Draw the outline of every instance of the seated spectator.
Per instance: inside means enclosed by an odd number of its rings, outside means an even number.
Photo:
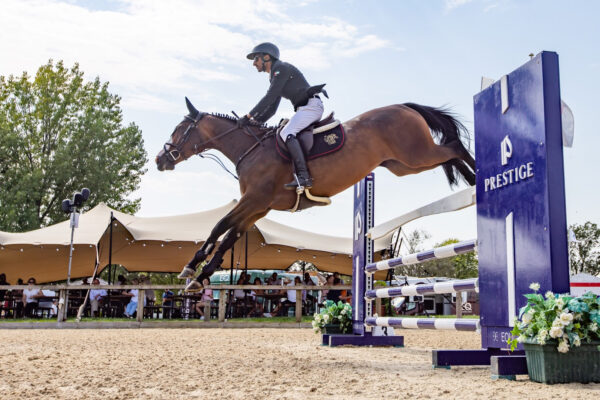
[[[281,308],[285,306],[295,306],[296,300],[296,290],[287,290],[287,298],[283,298],[277,306],[273,311],[273,314],[277,316]],[[285,286],[294,286],[303,284],[299,276],[295,276],[294,281]]]
[[[57,312],[57,301],[55,298],[57,292],[50,290],[41,290],[39,295],[37,295],[38,299],[38,307],[42,309],[50,309],[50,317],[56,316]]]
[[[38,304],[38,300],[36,296],[38,296],[42,294],[39,288],[35,288],[34,286],[36,282],[35,278],[31,277],[28,281],[28,288],[23,290],[22,302],[23,302],[25,308],[24,312],[24,316],[28,317],[32,316],[33,312]]]
[[[95,288],[95,289],[90,290],[90,294],[91,316],[93,317],[97,316],[100,304],[103,298],[103,297],[107,296],[107,291],[103,289],[99,289]],[[98,278],[94,278],[93,283],[92,281],[92,286],[96,287],[100,285],[100,282]]]
[[[0,290],[0,316],[1,318],[5,318],[5,310],[8,306],[7,302],[5,302],[5,298],[6,290]],[[0,285],[9,285],[9,284],[6,280],[6,276],[3,272],[0,275]]]
[[[136,312],[139,299],[139,289],[132,289],[127,293],[131,298],[130,302],[127,305],[124,315],[128,318],[133,318],[133,314]],[[139,285],[139,281],[136,277],[132,282],[133,285]],[[146,302],[145,295],[142,300],[145,307]]]
[[[242,289],[234,289],[234,299],[238,300],[242,299],[243,300],[246,296],[246,292]],[[245,283],[245,275],[243,272],[238,279],[236,283],[236,285],[244,285]]]
[[[203,289],[201,292],[201,300],[196,303],[195,308],[196,312],[200,315],[200,319],[203,320],[204,318],[204,307],[211,304],[213,300],[213,293],[212,289]],[[208,278],[204,278],[202,282],[203,287],[211,285]],[[208,317],[210,318],[210,314]]]
[[[15,312],[15,317],[19,318],[23,317],[23,311],[24,307],[23,298],[23,290],[19,289],[12,291],[13,296],[13,300],[15,304],[16,309]],[[17,284],[18,285],[24,285],[23,279],[19,278],[18,277]]]
[[[251,315],[259,316],[263,316],[264,310],[264,303],[265,299],[263,295],[265,291],[261,289],[257,289],[250,292],[252,293],[250,294],[254,301],[254,306],[250,314]],[[262,280],[258,277],[256,277],[252,285],[262,285]]]
[[[321,291],[321,302],[325,302],[323,301],[327,299],[328,294],[331,289],[325,289]],[[325,285],[328,286],[333,286],[334,278],[334,276],[332,275],[328,275],[326,279]]]
[[[151,290],[147,289],[146,291],[145,289],[146,304],[153,304],[156,300],[156,296],[154,290]],[[142,283],[149,286],[152,285],[151,279],[149,275],[144,278],[143,279]]]
[[[273,272],[271,276],[268,279],[267,277],[266,284],[269,285],[281,285],[282,282],[280,278],[278,278],[278,274],[275,272]]]
[[[162,297],[163,315],[163,319],[164,317],[170,318],[172,317],[174,302],[173,304],[174,293],[171,289],[167,289],[163,292]]]
[[[331,300],[335,302],[336,303],[340,301],[340,299],[341,291],[339,290],[332,289],[328,291],[327,296],[327,300]],[[341,285],[341,279],[334,276],[332,276],[334,286],[339,285]]]

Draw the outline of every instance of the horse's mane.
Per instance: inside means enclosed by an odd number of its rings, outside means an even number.
[[[249,121],[249,125],[257,128],[262,131],[268,131],[276,128],[276,126],[269,126],[265,124],[267,123],[261,123],[253,121]],[[237,118],[233,116],[228,114],[218,113],[210,113],[210,115],[221,119],[225,119],[230,121],[233,122],[237,122]]]

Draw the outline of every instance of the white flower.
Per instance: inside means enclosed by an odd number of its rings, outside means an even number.
[[[323,317],[323,319],[326,323],[328,322],[330,318],[329,314],[325,314]]]
[[[558,351],[562,353],[565,353],[569,351],[569,347],[567,342],[565,340],[561,340],[559,345],[558,347]]]
[[[554,298],[554,293],[551,291],[547,291],[545,294],[546,299],[549,299]]]
[[[561,324],[564,326],[568,326],[573,320],[573,314],[567,312],[563,312],[562,314],[561,312],[560,318]]]
[[[317,327],[318,325],[317,321],[314,321],[313,319],[312,324],[313,328]]]
[[[550,329],[549,335],[551,336],[549,337],[556,338],[560,337],[563,335],[563,331],[562,327],[554,326]]]
[[[540,288],[540,284],[538,283],[531,283],[529,286],[529,288],[537,292]]]
[[[556,300],[556,304],[559,310],[561,310],[563,309],[565,304],[563,299],[561,298],[559,298]]]
[[[540,338],[545,341],[547,339],[548,335],[548,331],[545,329],[541,329],[538,333],[538,338]]]
[[[573,340],[573,344],[575,347],[579,347],[581,345],[581,341],[579,336],[577,335],[575,335],[575,339]]]
[[[346,309],[343,309],[340,313],[341,315],[345,315],[347,313]]]
[[[533,317],[528,311],[527,313],[523,314],[522,319],[523,323],[528,324],[532,321]]]
[[[321,322],[322,316],[320,314],[316,314],[315,317],[314,316],[316,322]]]
[[[546,339],[541,337],[539,337],[537,338],[538,344],[542,345],[545,345],[546,343]]]
[[[526,339],[526,336],[522,335],[520,335],[517,339],[517,340],[519,343],[523,343]]]
[[[594,323],[590,324],[588,328],[590,331],[595,332],[598,330],[598,325],[595,321]]]
[[[552,327],[561,327],[563,326],[561,321],[558,317],[553,320]]]

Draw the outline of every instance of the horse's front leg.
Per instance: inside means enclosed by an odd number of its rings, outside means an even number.
[[[238,225],[247,218],[250,203],[247,198],[243,197],[235,207],[230,211],[215,225],[206,241],[196,253],[192,259],[183,267],[182,271],[178,276],[179,279],[193,278],[195,276],[197,265],[204,261],[213,251],[218,238],[233,227]]]
[[[198,291],[202,289],[204,283],[203,280],[209,278],[222,263],[224,254],[230,249],[231,249],[242,233],[246,231],[259,219],[266,215],[269,211],[265,211],[253,215],[231,228],[225,236],[223,240],[219,245],[215,253],[209,262],[204,266],[200,275],[186,287],[185,291]]]

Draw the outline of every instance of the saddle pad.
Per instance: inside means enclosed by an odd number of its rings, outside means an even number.
[[[345,133],[342,123],[332,128],[323,132],[313,134],[314,143],[310,151],[307,156],[308,161],[334,152],[342,148],[345,141]],[[277,140],[275,140],[275,146],[279,155],[286,160],[291,160],[289,153],[284,149],[281,146],[279,142],[280,138],[278,134]],[[307,134],[302,132],[299,134]]]

